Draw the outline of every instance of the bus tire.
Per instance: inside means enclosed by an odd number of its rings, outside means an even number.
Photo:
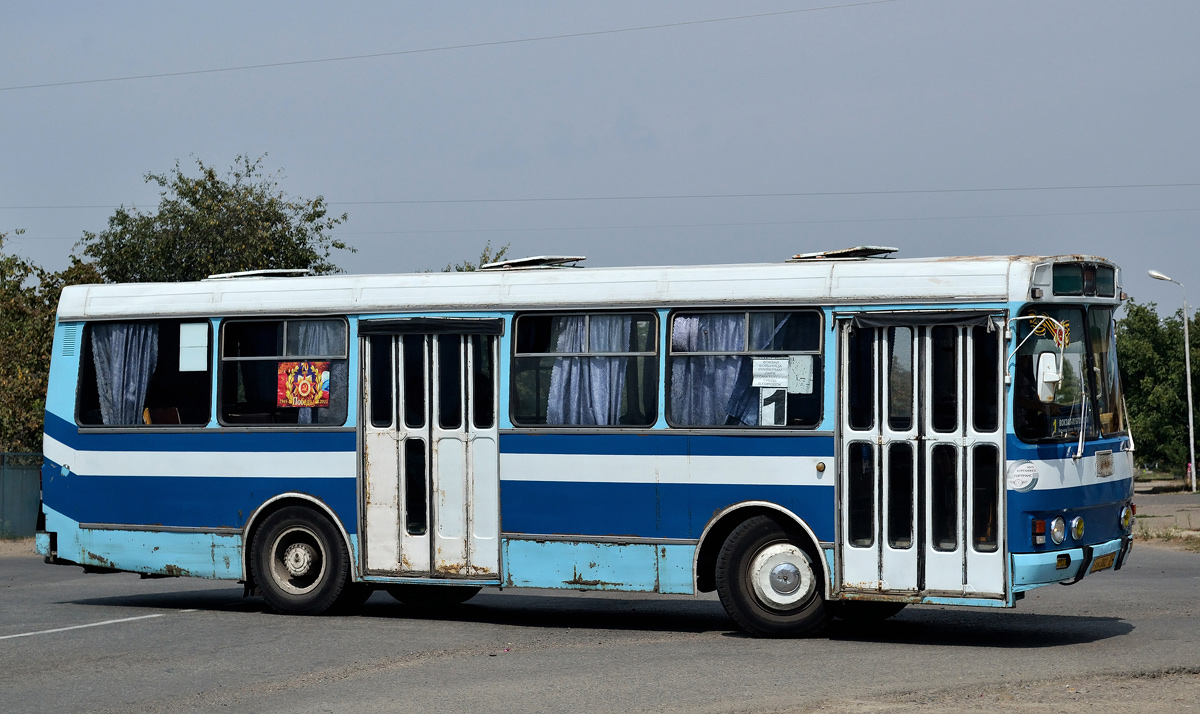
[[[766,637],[800,636],[815,633],[825,625],[827,617],[821,585],[821,571],[798,541],[773,519],[758,515],[744,522],[731,532],[718,555],[715,574],[716,588],[722,605],[741,629],[752,635]]]
[[[905,607],[907,603],[897,602],[844,600],[826,604],[833,617],[854,624],[868,624],[881,622],[901,612]]]
[[[256,584],[270,607],[281,614],[315,615],[329,610],[338,600],[349,583],[349,557],[337,531],[329,520],[307,508],[294,506],[283,508],[267,517],[255,535],[252,547],[252,569]]]
[[[387,591],[393,598],[402,603],[419,608],[432,609],[463,604],[481,591],[481,586],[457,586],[422,584],[398,584],[387,587]]]

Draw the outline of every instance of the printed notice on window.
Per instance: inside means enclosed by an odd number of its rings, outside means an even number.
[[[788,362],[787,392],[793,394],[813,394],[813,378],[814,372],[812,355],[790,355]]]
[[[776,389],[766,388],[760,390],[760,399],[759,426],[782,426],[786,424],[786,391],[782,388]]]
[[[763,359],[753,358],[752,387],[757,388],[781,389],[789,387],[789,360],[776,358]]]

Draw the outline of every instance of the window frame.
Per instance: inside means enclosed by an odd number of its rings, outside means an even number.
[[[220,427],[234,429],[267,429],[302,430],[344,429],[349,421],[354,408],[350,401],[353,382],[358,378],[351,373],[350,355],[351,341],[349,318],[345,315],[286,315],[282,316],[224,317],[220,319],[215,362],[216,378],[215,397],[212,401],[217,423]],[[227,362],[234,363],[242,362],[287,361],[293,357],[300,361],[311,360],[345,361],[347,365],[347,404],[346,413],[340,423],[328,424],[313,423],[309,424],[295,423],[231,423],[224,420],[222,395],[225,382],[223,365]],[[227,325],[232,324],[284,322],[281,340],[281,352],[287,352],[287,323],[301,321],[340,321],[344,326],[344,356],[326,355],[293,355],[279,354],[271,356],[225,357],[224,352]]]
[[[738,309],[726,308],[683,307],[670,310],[666,318],[666,346],[662,368],[665,389],[663,417],[669,428],[681,430],[702,430],[751,431],[755,433],[795,432],[819,430],[824,421],[826,392],[825,373],[827,369],[826,360],[825,312],[821,307],[807,306],[758,305]],[[814,355],[820,360],[820,375],[814,373],[814,392],[817,396],[819,407],[816,420],[812,425],[798,425],[760,426],[714,424],[702,425],[679,424],[672,420],[671,398],[672,358],[678,356],[682,357],[705,356],[784,356],[788,355]],[[744,333],[746,337],[746,348],[738,352],[718,351],[676,352],[673,346],[673,329],[676,318],[682,315],[740,314],[744,314]],[[818,318],[816,347],[812,350],[789,351],[775,350],[749,350],[750,318],[751,313],[770,314],[770,313],[814,313]]]
[[[522,311],[513,315],[508,385],[509,389],[508,402],[509,422],[514,428],[563,430],[568,429],[599,429],[603,430],[624,429],[650,429],[656,424],[661,413],[662,363],[660,340],[660,312],[652,307],[630,309],[611,308],[591,310]],[[653,411],[647,424],[641,425],[605,424],[587,425],[571,424],[525,423],[518,421],[516,412],[517,402],[516,396],[518,375],[517,360],[525,358],[543,359],[548,357],[555,358],[578,357],[611,357],[648,358],[654,370],[652,389],[646,390],[653,395]],[[518,352],[520,321],[526,317],[580,317],[584,318],[583,333],[586,351],[580,352]],[[590,317],[594,315],[602,316],[627,315],[634,317],[644,315],[650,318],[650,351],[612,352],[587,352],[591,338]]]
[[[81,321],[78,355],[78,366],[75,384],[74,421],[77,428],[88,430],[158,430],[189,431],[206,428],[212,423],[215,406],[214,374],[218,361],[214,348],[214,330],[211,317],[172,317],[141,317],[89,320]],[[208,346],[205,376],[208,418],[203,423],[173,424],[132,424],[112,425],[84,423],[81,419],[82,388],[84,371],[87,367],[87,357],[92,351],[92,326],[98,324],[131,323],[152,323],[161,325],[165,322],[178,324],[204,324],[207,328]]]

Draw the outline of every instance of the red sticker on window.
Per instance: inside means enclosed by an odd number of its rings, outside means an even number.
[[[300,362],[280,362],[278,366],[278,380],[277,407],[329,407],[329,395],[330,361],[302,361]]]

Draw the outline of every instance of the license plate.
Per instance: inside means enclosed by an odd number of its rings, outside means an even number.
[[[1090,570],[1090,572],[1095,572],[1107,569],[1112,568],[1114,564],[1116,553],[1114,552],[1099,557],[1094,560]]]
[[[1096,469],[1097,477],[1109,477],[1113,475],[1113,453],[1110,451],[1096,452]]]

